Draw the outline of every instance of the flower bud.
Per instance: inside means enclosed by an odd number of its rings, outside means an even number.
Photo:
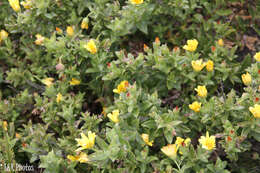
[[[62,63],[58,63],[56,66],[56,70],[59,71],[63,70],[64,69],[64,65]]]

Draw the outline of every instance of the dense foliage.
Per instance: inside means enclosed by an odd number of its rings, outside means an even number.
[[[54,173],[64,172],[71,173],[79,172],[166,173],[176,172],[181,173],[197,173],[260,172],[260,41],[260,2],[251,0],[128,0],[23,0],[5,0],[0,2],[0,149],[0,159],[1,165],[33,165],[35,172]]]

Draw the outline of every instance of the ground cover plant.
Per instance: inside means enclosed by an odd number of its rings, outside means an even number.
[[[81,172],[104,173],[205,173],[260,172],[260,6],[260,2],[252,0],[127,0],[6,0],[0,1],[0,168],[1,172],[33,172],[56,173],[62,172],[71,173]],[[33,170],[26,170],[25,165],[31,165]]]

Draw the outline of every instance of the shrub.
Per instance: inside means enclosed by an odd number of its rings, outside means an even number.
[[[75,0],[23,0],[11,0],[0,3],[0,120],[1,127],[0,132],[1,139],[0,150],[1,169],[6,172],[6,166],[31,164],[37,170],[48,172],[175,172],[183,173],[202,172],[259,172],[260,113],[259,102],[260,81],[259,30],[257,23],[259,19],[259,6],[253,1],[246,2],[237,0],[227,2],[220,0],[213,1],[181,0],[172,1],[138,0],[121,1],[98,0],[93,1]],[[8,171],[15,172],[15,168]]]

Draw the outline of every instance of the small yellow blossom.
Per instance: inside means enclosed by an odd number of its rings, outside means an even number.
[[[79,85],[80,83],[80,81],[74,78],[72,78],[71,82],[70,80],[70,85]]]
[[[113,112],[112,110],[112,114],[110,113],[107,115],[109,119],[115,123],[118,123],[119,121],[119,117],[118,119],[119,115],[119,110],[114,110]]]
[[[260,118],[260,105],[259,104],[255,104],[254,107],[250,107],[249,109],[251,113],[252,113],[255,118]]]
[[[56,101],[58,104],[61,100],[62,102],[63,97],[61,93],[58,93],[56,97]]]
[[[17,12],[20,11],[20,7],[19,0],[8,0],[10,5],[13,9],[16,13]]]
[[[254,55],[254,59],[255,58],[257,62],[260,62],[260,52],[258,52]]]
[[[5,30],[1,30],[0,35],[0,40],[4,40],[7,39],[8,35],[8,34]]]
[[[243,83],[247,86],[251,84],[252,80],[251,75],[247,72],[246,74],[242,74],[242,79]]]
[[[141,136],[143,140],[147,145],[152,146],[153,145],[153,141],[149,141],[149,135],[147,134],[142,134]]]
[[[69,159],[71,161],[77,161],[79,157],[80,156],[77,156],[67,155],[67,159]]]
[[[191,143],[191,139],[190,138],[186,138],[184,142],[185,144],[185,146],[187,146]]]
[[[201,103],[196,101],[191,104],[189,106],[190,109],[196,112],[199,112],[201,107]]]
[[[185,141],[183,138],[179,137],[178,136],[175,142],[175,143],[177,146],[178,149],[180,146],[185,147],[183,146],[188,146],[189,145],[191,141],[190,138],[186,138]],[[184,154],[180,151],[179,153],[182,154]]]
[[[89,26],[88,25],[88,21],[86,17],[84,20],[83,18],[81,25],[81,29],[86,29],[87,30]]]
[[[80,154],[76,156],[68,155],[67,158],[68,159],[72,161],[79,161],[81,163],[86,163],[90,160],[89,159],[86,153],[82,152]]]
[[[97,48],[95,43],[93,39],[89,40],[91,41],[88,41],[86,45],[84,45],[84,49],[85,48],[92,54],[98,53],[97,52]]]
[[[69,36],[73,36],[74,34],[74,30],[72,26],[68,26],[66,30],[66,31]]]
[[[7,121],[3,121],[3,128],[6,132],[7,130],[8,125]]]
[[[210,133],[206,132],[206,138],[205,136],[201,136],[201,138],[199,140],[200,144],[202,144],[202,148],[205,148],[206,150],[210,150],[214,149],[216,144],[215,143],[215,136],[209,136],[209,134]]]
[[[86,163],[90,160],[89,159],[86,153],[81,152],[79,156],[78,161],[81,163]]]
[[[189,145],[191,141],[190,138],[186,138],[185,141],[183,138],[179,137],[178,136],[175,142],[175,144],[178,146],[176,147],[184,146],[188,146]]]
[[[46,78],[42,80],[43,83],[48,87],[49,87],[53,84],[54,78]]]
[[[175,159],[177,155],[178,148],[176,144],[168,144],[168,145],[161,148],[161,150],[164,154],[173,159]]]
[[[32,8],[32,0],[25,0],[27,1],[22,1],[21,4],[21,6],[22,4],[25,9],[29,9]]]
[[[206,64],[205,62],[204,64],[202,59],[198,59],[200,60],[192,61],[191,64],[192,66],[195,71],[197,72],[201,71],[205,66]]]
[[[35,43],[37,45],[42,45],[45,38],[46,37],[41,36],[43,35],[37,34],[36,36],[37,40],[36,38]]]
[[[113,91],[113,92],[119,94],[122,92],[126,92],[126,90],[129,85],[128,81],[125,80],[121,82],[120,83],[115,90],[114,88]]]
[[[206,86],[201,86],[199,85],[196,89],[195,87],[195,92],[196,90],[199,97],[203,97],[203,98],[207,96],[207,91]]]
[[[219,39],[217,43],[218,43],[219,46],[224,46],[224,42],[223,39]]]
[[[143,2],[143,0],[131,0],[129,1],[133,4],[139,5],[137,4],[142,4]]]
[[[176,141],[175,142],[176,145],[178,146],[182,146],[182,145],[184,141],[184,139],[180,137],[177,137]]]
[[[61,29],[58,27],[56,27],[56,31],[58,34],[62,34],[63,33],[62,29]]]
[[[183,48],[188,51],[191,51],[192,52],[196,50],[198,45],[198,41],[195,39],[191,40],[188,40],[186,46],[185,44]]]
[[[81,133],[81,139],[76,138],[78,139],[75,140],[79,143],[76,145],[81,147],[79,148],[75,151],[80,151],[85,149],[89,149],[93,147],[95,142],[95,138],[96,136],[94,132],[93,134],[90,130],[88,133],[88,137],[83,133]]]
[[[213,71],[214,67],[214,62],[212,60],[208,60],[206,64],[206,68],[208,72],[209,70],[209,72]]]

